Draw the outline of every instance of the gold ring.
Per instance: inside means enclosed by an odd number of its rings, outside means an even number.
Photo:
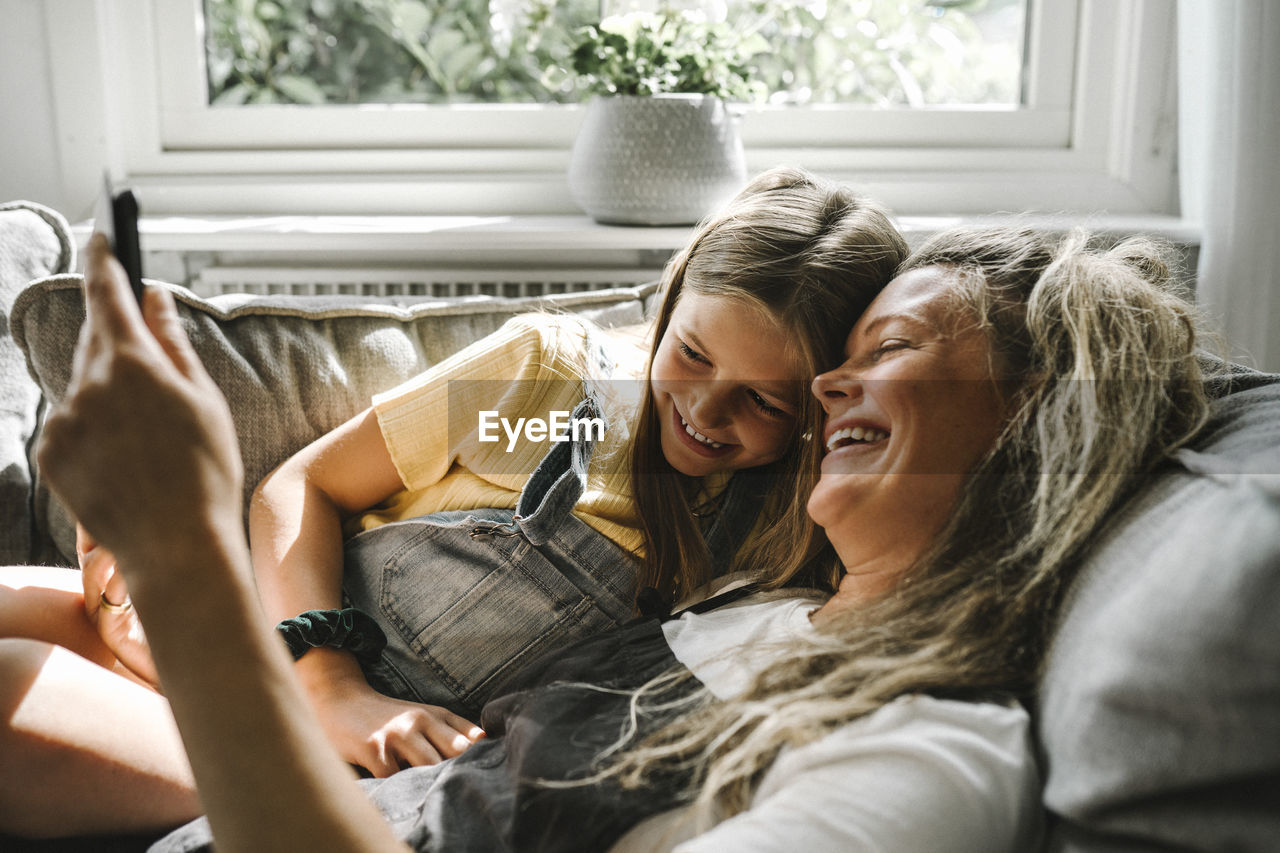
[[[132,609],[132,603],[131,598],[127,595],[123,602],[117,604],[109,601],[106,597],[105,590],[100,592],[100,605],[101,609],[109,613],[117,614],[127,612]]]

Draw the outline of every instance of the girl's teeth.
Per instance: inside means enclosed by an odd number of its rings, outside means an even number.
[[[826,446],[827,451],[831,452],[842,446],[853,443],[873,443],[888,438],[888,432],[872,428],[866,428],[860,427],[844,428],[836,431],[828,440]]]
[[[687,433],[698,441],[716,450],[724,445],[709,439],[700,433],[696,431],[686,422],[681,417],[680,421]]]

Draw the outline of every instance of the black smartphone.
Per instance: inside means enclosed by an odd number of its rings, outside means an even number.
[[[94,229],[106,237],[113,253],[126,272],[136,299],[141,304],[143,294],[141,252],[138,231],[139,206],[133,192],[127,189],[117,192],[113,190],[109,175],[104,175],[103,191],[94,217]]]

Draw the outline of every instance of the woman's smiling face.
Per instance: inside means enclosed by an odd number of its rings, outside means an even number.
[[[968,308],[959,307],[953,293],[954,273],[938,266],[908,272],[889,283],[859,320],[846,341],[846,361],[840,367],[816,377],[811,388],[827,414],[823,435],[826,451],[821,468],[822,475],[808,502],[809,515],[826,531],[846,567],[888,565],[887,556],[922,552],[946,520],[967,472],[990,449],[1004,424],[1007,407],[993,375],[991,348]]]
[[[651,365],[650,382],[660,426],[661,447],[666,460],[679,472],[695,477],[764,465],[781,458],[795,437],[798,402],[808,378],[801,358],[791,345],[784,328],[762,310],[728,297],[699,294],[685,288],[674,308]]]

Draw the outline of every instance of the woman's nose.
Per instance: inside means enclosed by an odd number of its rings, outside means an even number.
[[[811,390],[826,412],[830,413],[830,406],[838,400],[856,399],[862,395],[862,383],[853,369],[847,364],[819,375],[812,381]]]

